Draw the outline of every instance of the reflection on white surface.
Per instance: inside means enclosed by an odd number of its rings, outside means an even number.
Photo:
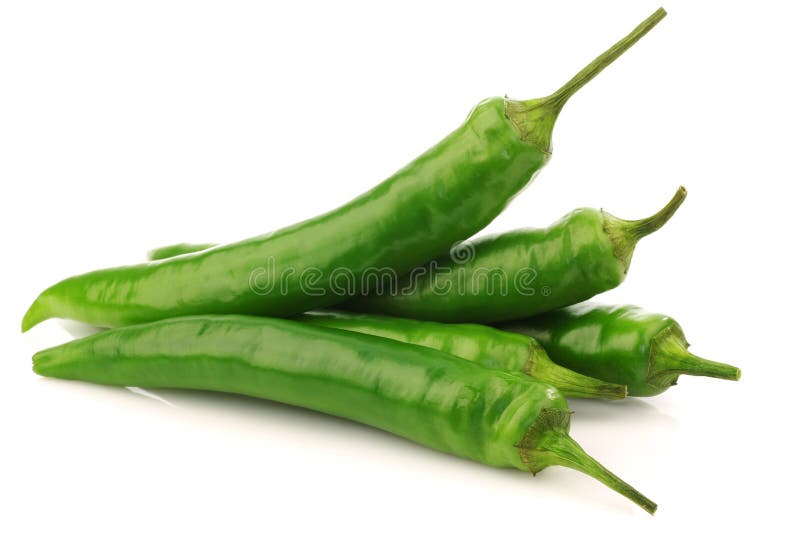
[[[610,402],[596,399],[569,399],[569,404],[573,414],[572,419],[586,425],[605,424],[610,420],[614,419],[624,424],[634,424],[639,421],[645,420],[651,423],[656,423],[663,428],[676,429],[679,423],[676,418],[657,407],[657,401],[634,397],[630,397]]]
[[[156,400],[169,406],[177,409],[177,406],[169,401],[162,397],[157,394],[139,387],[131,386],[126,388],[133,393],[148,398]]]
[[[76,339],[87,337],[105,330],[106,329],[77,321],[66,319],[60,319],[58,322],[63,329]]]

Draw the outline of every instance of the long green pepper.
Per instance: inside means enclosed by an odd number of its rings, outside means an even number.
[[[412,320],[394,317],[350,313],[341,311],[314,311],[294,318],[305,323],[377,336],[431,348],[469,360],[488,368],[523,373],[554,386],[567,397],[618,399],[626,397],[626,387],[585,376],[553,363],[537,341],[527,336],[502,331],[488,326],[473,324],[447,324]]]
[[[63,280],[42,292],[26,313],[21,324],[23,332],[51,317],[70,318],[102,326],[128,325],[177,316],[213,313],[235,313],[288,316],[312,309],[330,306],[351,296],[337,289],[337,273],[345,272],[354,279],[359,294],[378,286],[378,277],[369,274],[388,269],[398,276],[447,251],[454,242],[470,237],[494,219],[550,158],[552,130],[560,111],[571,96],[642,37],[667,14],[661,8],[549,97],[520,101],[492,97],[479,103],[461,126],[421,156],[370,191],[338,209],[318,217],[263,236],[157,262],[96,271]]]
[[[453,252],[450,257],[443,257],[413,271],[399,282],[393,292],[382,288],[365,297],[354,299],[339,305],[346,309],[432,321],[489,323],[527,317],[580,302],[620,285],[626,277],[637,242],[643,237],[659,229],[671,218],[686,197],[686,191],[682,186],[663,209],[648,218],[632,221],[620,219],[605,211],[587,208],[576,209],[545,229],[525,229],[479,238]]]
[[[174,318],[158,322],[113,329],[37,353],[34,357],[34,371],[45,376],[124,386],[189,388],[242,394],[299,406],[368,424],[438,450],[490,465],[537,472],[548,466],[559,465],[585,472],[653,514],[657,505],[593,460],[568,434],[570,415],[565,398],[554,387],[521,374],[488,369],[467,360],[428,348],[383,338],[280,319],[229,315]]]
[[[630,396],[649,396],[658,395],[677,383],[677,379],[681,374],[736,380],[740,379],[740,370],[734,366],[700,358],[688,351],[689,345],[679,324],[669,316],[648,312],[632,305],[606,305],[588,302],[529,318],[498,325],[501,329],[526,335],[540,342],[554,362],[578,372],[599,379],[627,385]]]
[[[450,256],[437,258],[425,266],[416,268],[407,276],[364,296],[338,304],[344,309],[430,321],[462,323],[467,322],[488,323],[523,318],[581,302],[621,284],[627,275],[635,247],[639,240],[661,228],[675,213],[686,197],[686,190],[681,186],[666,206],[650,217],[632,221],[620,219],[605,211],[588,208],[574,210],[547,228],[539,229],[522,229],[476,239],[451,250]],[[150,258],[194,252],[205,245],[180,244],[155,249],[148,254]]]
[[[605,211],[588,208],[574,210],[547,228],[539,229],[525,229],[479,238],[452,250],[449,257],[442,257],[414,270],[391,287],[381,287],[371,294],[339,304],[344,309],[430,321],[462,323],[467,322],[489,323],[527,317],[581,302],[621,284],[627,275],[635,247],[639,240],[661,228],[675,213],[686,197],[686,190],[681,186],[666,206],[657,213],[644,219],[632,221],[620,219]],[[155,249],[148,254],[150,258],[194,252],[205,245],[180,244]]]

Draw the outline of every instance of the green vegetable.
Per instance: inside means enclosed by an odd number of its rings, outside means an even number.
[[[636,243],[643,237],[657,230],[671,218],[686,197],[686,190],[681,187],[672,199],[661,211],[650,217],[636,221],[623,220],[603,211],[586,208],[575,210],[545,229],[526,229],[477,239],[446,257],[435,260],[423,268],[415,269],[398,284],[396,292],[379,290],[366,297],[352,300],[339,305],[353,310],[443,322],[469,322],[488,323],[526,317],[586,300],[621,284],[627,273]]]
[[[681,328],[675,320],[665,315],[647,312],[634,306],[614,306],[591,303],[584,303],[531,318],[499,325],[502,329],[527,335],[540,342],[553,361],[577,372],[603,380],[627,385],[629,396],[651,396],[659,394],[677,383],[678,377],[683,374],[735,380],[740,379],[740,370],[733,366],[699,358],[688,351],[688,344]]]
[[[622,220],[605,211],[587,208],[574,210],[549,227],[542,229],[524,229],[480,238],[452,250],[450,256],[434,260],[424,267],[417,267],[392,287],[380,287],[371,294],[339,304],[343,308],[364,312],[433,321],[462,323],[466,322],[489,323],[527,317],[587,300],[622,283],[627,274],[635,247],[639,240],[662,227],[674,214],[686,197],[686,190],[681,186],[666,206],[650,217],[634,221]],[[168,248],[179,255],[202,245],[176,245]]]
[[[296,320],[320,326],[363,333],[431,348],[469,360],[490,368],[524,373],[554,386],[567,396],[576,397],[619,399],[626,397],[626,387],[601,381],[581,375],[553,363],[539,343],[526,336],[501,331],[484,325],[468,324],[444,324],[391,317],[332,311],[319,311],[302,314]]]
[[[34,370],[40,375],[124,386],[187,388],[229,392],[273,400],[339,416],[387,431],[433,448],[494,466],[511,467],[535,473],[550,465],[560,465],[585,472],[652,513],[656,505],[596,462],[568,435],[569,413],[565,399],[555,388],[518,373],[490,370],[472,362],[428,348],[377,337],[279,319],[229,315],[178,318],[106,331],[37,353],[34,357]]]
[[[550,158],[552,130],[559,112],[572,95],[643,36],[666,15],[661,8],[549,97],[520,101],[492,97],[479,103],[461,126],[435,146],[369,192],[327,214],[263,236],[157,262],[97,271],[66,279],[45,290],[30,307],[22,321],[23,331],[51,317],[70,318],[102,326],[117,326],[151,321],[169,317],[210,313],[237,313],[285,316],[338,303],[350,295],[339,288],[340,273],[353,280],[355,290],[362,292],[379,285],[380,273],[402,274],[446,251],[452,243],[469,237],[492,221]]]

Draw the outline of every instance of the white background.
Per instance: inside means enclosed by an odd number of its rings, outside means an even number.
[[[661,505],[653,518],[591,479],[563,468],[550,468],[534,479],[524,473],[493,469],[434,452],[378,431],[289,407],[225,395],[162,391],[162,401],[129,390],[38,378],[29,368],[34,351],[71,338],[63,323],[49,321],[23,337],[18,332],[22,314],[41,289],[70,274],[140,260],[149,248],[178,241],[234,240],[274,229],[335,207],[375,184],[456,127],[476,101],[494,94],[526,99],[547,94],[659,6],[642,1],[401,3],[297,2],[273,8],[264,2],[154,1],[3,2],[0,12],[0,173],[3,234],[0,481],[0,530],[5,532],[444,531],[509,533],[533,531],[656,532],[797,523],[792,510],[797,491],[797,235],[798,148],[797,3],[669,1],[667,19],[568,103],[554,132],[554,158],[540,176],[486,231],[545,225],[577,206],[602,207],[621,217],[638,218],[657,210],[682,183],[690,195],[672,223],[640,244],[627,282],[602,300],[636,303],[679,319],[698,354],[742,366],[741,383],[687,377],[662,397],[613,403],[574,402],[573,435],[588,451]]]

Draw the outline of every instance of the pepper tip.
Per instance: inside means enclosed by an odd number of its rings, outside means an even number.
[[[26,312],[21,322],[21,331],[23,334],[47,318],[41,309],[41,303],[40,298],[37,298],[31,305]]]

